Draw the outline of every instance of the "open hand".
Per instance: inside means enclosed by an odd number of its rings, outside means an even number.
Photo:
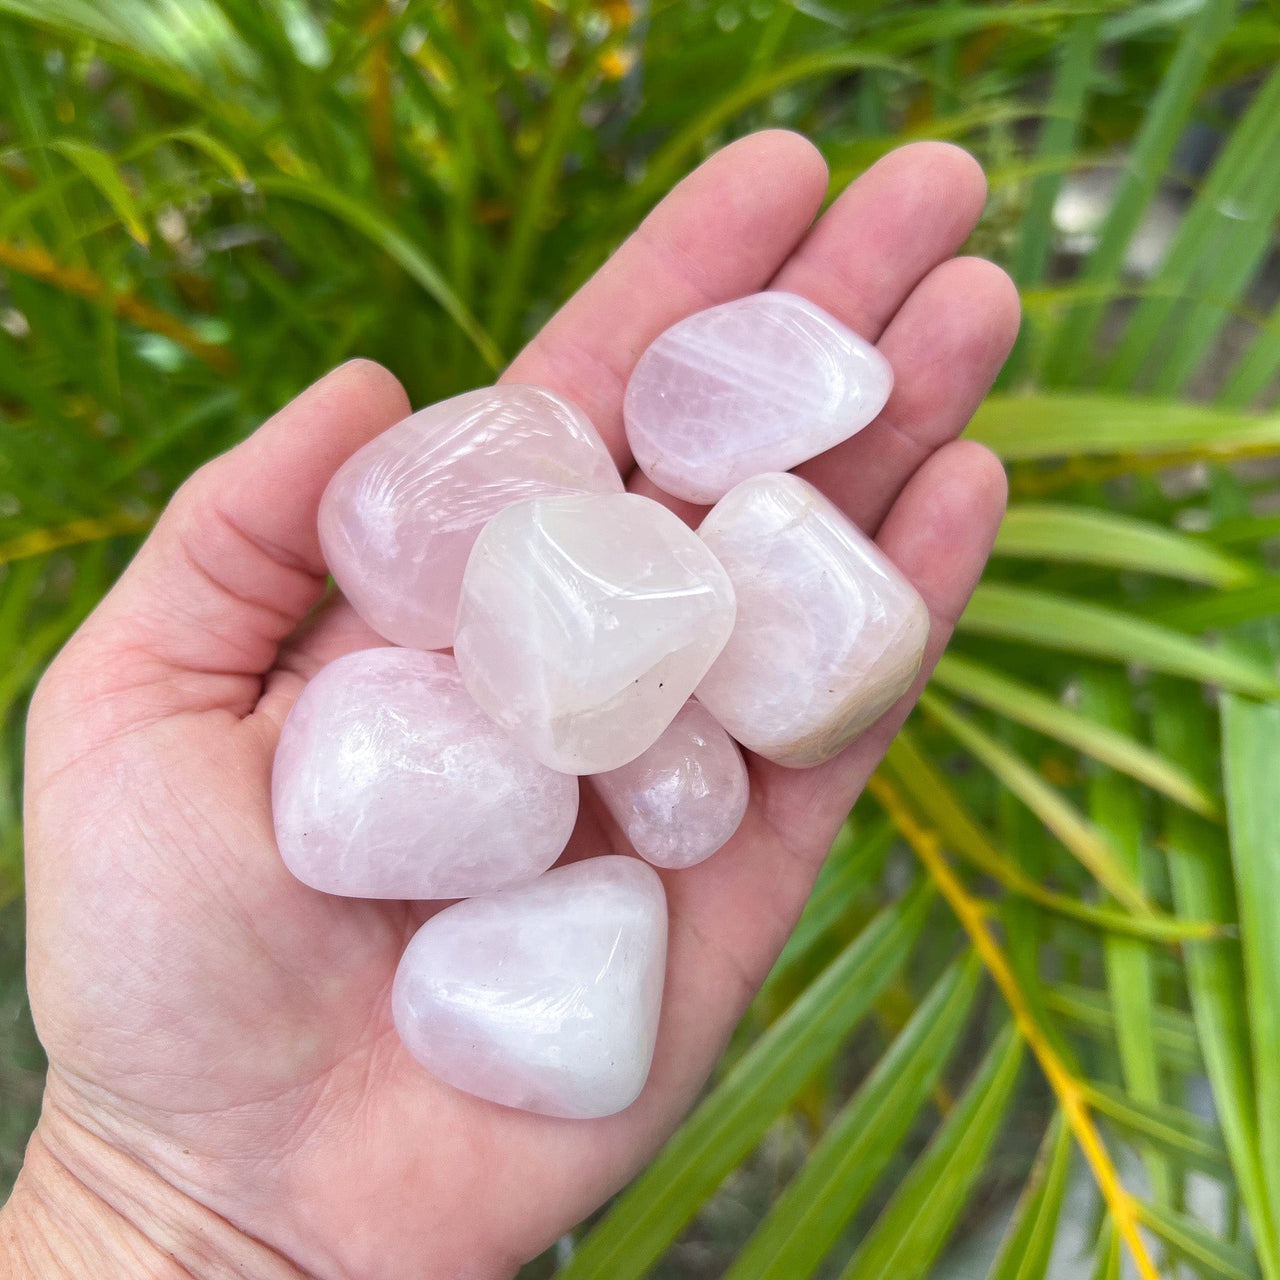
[[[792,771],[751,759],[752,806],[734,841],[704,864],[667,876],[671,945],[660,1035],[650,1082],[634,1107],[602,1121],[563,1121],[501,1108],[441,1085],[410,1060],[393,1031],[388,990],[401,952],[429,906],[330,898],[298,884],[282,866],[272,835],[268,779],[278,731],[307,677],[340,653],[381,643],[339,598],[316,607],[326,582],[316,534],[317,502],[330,475],[357,447],[410,412],[396,379],[378,366],[356,361],[325,377],[240,446],[201,469],[177,494],[130,568],[50,669],[31,707],[27,782],[29,947],[31,1003],[50,1066],[44,1113],[0,1230],[0,1267],[9,1256],[19,1276],[316,1276],[328,1280],[507,1276],[595,1208],[641,1167],[684,1115],[795,922],[833,835],[910,707],[913,692],[843,754],[816,769]],[[689,312],[773,285],[807,296],[882,348],[896,371],[896,388],[881,418],[857,436],[800,469],[869,532],[915,583],[933,614],[924,681],[981,571],[1004,506],[1004,474],[990,452],[957,438],[1005,358],[1017,329],[1017,294],[998,267],[954,256],[981,212],[985,184],[974,160],[949,145],[919,144],[894,152],[862,176],[814,223],[828,180],[817,150],[796,135],[770,131],[726,147],[680,185],[514,362],[506,377],[554,388],[587,411],[628,475],[620,400],[633,361],[659,332]],[[570,853],[620,852],[618,833],[586,794]],[[659,497],[638,472],[630,487]]]

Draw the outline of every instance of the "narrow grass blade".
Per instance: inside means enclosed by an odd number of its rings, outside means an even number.
[[[1138,1209],[1140,1221],[1167,1244],[1174,1255],[1183,1259],[1204,1280],[1257,1280],[1259,1272],[1253,1258],[1246,1251],[1214,1236],[1199,1223],[1189,1217],[1152,1204],[1140,1203]]]
[[[950,1235],[985,1164],[986,1158],[1005,1118],[1023,1060],[1023,1041],[1012,1021],[996,1037],[965,1092],[840,1275],[840,1280],[917,1280],[925,1276]]]
[[[1126,1191],[1090,1112],[1079,1077],[1072,1070],[1038,1020],[1034,1003],[1023,989],[1005,953],[991,931],[982,908],[943,857],[936,834],[919,823],[901,795],[877,774],[868,782],[868,788],[906,838],[960,922],[1004,998],[1024,1039],[1033,1051],[1086,1158],[1104,1204],[1137,1269],[1140,1280],[1159,1280],[1158,1272],[1140,1232],[1133,1197]]]
[[[1146,299],[1134,311],[1106,367],[1106,384],[1120,389],[1142,384],[1160,394],[1182,393],[1254,278],[1259,263],[1271,245],[1273,224],[1280,209],[1280,72],[1275,73],[1257,90],[1240,120],[1236,123],[1205,182],[1181,222],[1155,279],[1172,296]],[[1179,301],[1177,294],[1193,300],[1200,290],[1212,290],[1215,301]],[[1153,361],[1158,364],[1151,377],[1144,377]]]
[[[1269,1200],[1258,1147],[1257,1106],[1244,973],[1238,943],[1219,940],[1188,947],[1184,959],[1188,991],[1217,1117],[1242,1198],[1249,1212],[1264,1274],[1271,1280],[1280,1278],[1280,1248],[1275,1207]],[[1163,840],[1174,902],[1178,912],[1230,923],[1237,918],[1230,852],[1224,831],[1180,809],[1167,807],[1163,816]],[[1152,722],[1156,744],[1167,754],[1182,761],[1205,788],[1215,785],[1217,766],[1214,755],[1219,730],[1205,700],[1194,689],[1170,680],[1154,686]]]
[[[49,143],[50,148],[68,160],[100,193],[116,213],[131,238],[144,247],[150,243],[150,236],[135,198],[123,179],[114,159],[104,151],[90,143],[75,138],[60,138]]]
[[[907,1135],[916,1116],[936,1084],[965,1025],[982,970],[972,952],[967,960],[946,970],[861,1087],[828,1126],[802,1168],[756,1230],[727,1273],[724,1280],[808,1280],[827,1255]]]
[[[1258,579],[1261,570],[1200,540],[1133,517],[1076,505],[1023,502],[1010,506],[996,538],[993,554],[998,557],[1091,564],[1107,568],[1165,576],[1226,588],[1244,586]]]
[[[1057,1111],[1048,1128],[1030,1179],[1020,1199],[987,1280],[1046,1280],[1071,1166],[1071,1133],[1061,1111]]]
[[[1178,920],[1162,914],[1141,915],[1085,901],[1074,895],[1053,891],[999,849],[986,828],[971,814],[939,769],[926,757],[908,728],[902,730],[891,746],[880,769],[907,792],[921,813],[935,826],[948,849],[1016,895],[1060,915],[1104,931],[1166,942],[1213,936],[1218,926],[1194,920]],[[1034,818],[1024,807],[1021,811],[1034,823]]]
[[[1114,1014],[1106,993],[1071,983],[1062,982],[1046,988],[1045,999],[1047,1007],[1057,1016],[1072,1022],[1080,1030],[1113,1046],[1116,1031]],[[1196,1024],[1185,1011],[1158,1004],[1154,1012],[1153,1043],[1163,1062],[1181,1074],[1201,1072],[1203,1066]]]
[[[1261,703],[1227,695],[1222,702],[1222,753],[1232,860],[1234,866],[1250,1027],[1256,1075],[1258,1149],[1268,1204],[1280,1207],[1280,1072],[1276,1068],[1280,1060],[1280,946],[1280,783],[1276,780],[1280,759],[1280,703]]]
[[[1134,778],[1171,799],[1203,815],[1214,816],[1219,810],[1214,798],[1173,761],[1151,750],[1137,739],[1068,708],[1031,686],[958,654],[944,654],[933,674],[933,682],[961,697],[1077,750]]]
[[[1160,1071],[1154,1050],[1155,973],[1149,949],[1132,939],[1113,936],[1104,939],[1104,960],[1109,994],[1116,1020],[1116,1034],[1122,1075],[1128,1092],[1140,1103],[1158,1105],[1161,1101]],[[1110,770],[1101,770],[1089,782],[1089,807],[1093,821],[1136,884],[1143,886],[1143,800],[1133,781]],[[1122,673],[1110,670],[1087,672],[1082,682],[1084,709],[1118,731],[1132,734],[1136,729],[1131,686]],[[1156,1203],[1168,1205],[1174,1200],[1174,1171],[1167,1161],[1148,1151],[1146,1165]]]
[[[990,396],[979,409],[965,435],[988,445],[1007,463],[1106,455],[1165,458],[1195,457],[1208,458],[1280,453],[1280,416],[1253,414],[1187,402],[1130,396],[1080,393],[1040,394]]]
[[[998,777],[1046,826],[1111,894],[1134,914],[1151,915],[1155,911],[1131,867],[1124,863],[1106,837],[1061,793],[1023,761],[932,692],[921,696],[920,707]]]
[[[560,1280],[636,1280],[645,1275],[724,1178],[759,1141],[772,1122],[872,1007],[873,1003],[911,953],[934,895],[925,881],[901,901],[884,910],[779,1019],[694,1112],[646,1170],[585,1239],[570,1262],[558,1273]]]
[[[1250,657],[1224,648],[1212,648],[1178,632],[1118,610],[1043,591],[1003,584],[981,583],[958,625],[959,632],[1030,644],[1086,656],[1144,665],[1154,670],[1265,697],[1280,696],[1280,686],[1268,669]]]
[[[467,336],[488,365],[496,371],[505,363],[500,350],[456,293],[434,261],[406,234],[375,208],[317,178],[299,178],[281,174],[254,177],[254,185],[265,192],[305,203],[330,214],[379,247],[433,298]]]
[[[1144,1141],[1179,1162],[1218,1178],[1230,1175],[1230,1166],[1224,1142],[1218,1130],[1197,1116],[1174,1106],[1143,1101],[1107,1085],[1090,1082],[1086,1087],[1086,1096],[1095,1112],[1108,1118],[1131,1137]]]
[[[1154,193],[1159,186],[1196,103],[1200,89],[1217,44],[1228,32],[1236,6],[1233,0],[1207,0],[1186,25],[1175,54],[1144,117],[1143,124],[1119,173],[1119,184],[1096,245],[1081,273],[1085,281],[1108,281],[1120,275],[1126,250]],[[1102,308],[1096,305],[1077,307],[1056,330],[1044,374],[1050,382],[1059,385],[1073,381],[1087,362]]]

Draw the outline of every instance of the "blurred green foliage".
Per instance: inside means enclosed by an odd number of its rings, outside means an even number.
[[[1008,265],[1023,290],[1027,321],[1013,360],[972,430],[1008,462],[1014,502],[990,570],[926,699],[837,843],[806,916],[698,1110],[645,1175],[557,1255],[565,1280],[727,1274],[736,1280],[940,1276],[967,1240],[970,1273],[1033,1280],[1066,1248],[1069,1187],[1095,1188],[1089,1241],[1057,1274],[1119,1276],[1122,1240],[1145,1274],[1280,1278],[1280,1050],[1272,1009],[1279,994],[1276,635],[1280,338],[1274,236],[1280,208],[1280,6],[1219,0],[1150,0],[1146,3],[560,2],[461,0],[0,0],[0,901],[19,895],[21,710],[42,666],[110,583],[175,484],[333,364],[358,353],[389,364],[420,404],[486,381],[685,170],[727,138],[770,124],[801,128],[823,147],[836,191],[882,153],[910,138],[945,137],[975,150],[991,173],[991,201],[973,246]],[[38,1099],[39,1054],[23,1009],[16,903],[0,916],[0,1181],[12,1175]],[[979,1247],[1016,1197],[1003,1247]]]

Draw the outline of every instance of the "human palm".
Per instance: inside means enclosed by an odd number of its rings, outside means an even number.
[[[686,1111],[794,923],[837,826],[906,713],[914,693],[834,761],[794,772],[751,758],[752,805],[735,840],[698,868],[664,875],[671,913],[667,981],[655,1064],[641,1100],[620,1115],[586,1122],[546,1118],[485,1103],[435,1081],[398,1045],[388,999],[398,957],[430,905],[342,900],[313,892],[287,875],[274,846],[267,784],[278,730],[307,676],[338,654],[380,642],[339,598],[319,602],[325,581],[314,522],[325,482],[355,448],[409,412],[402,389],[383,369],[357,361],[323,379],[238,448],[202,469],[178,494],[129,570],[51,668],[31,708],[28,765],[28,888],[31,1003],[51,1065],[39,1150],[107,1200],[118,1168],[139,1169],[259,1245],[281,1273],[350,1280],[509,1275],[598,1205],[645,1162]],[[953,258],[980,213],[984,190],[978,167],[958,149],[925,143],[893,153],[852,185],[815,224],[827,177],[815,149],[794,134],[761,133],[723,150],[685,181],[514,362],[506,377],[549,386],[583,406],[628,474],[620,395],[633,360],[661,330],[691,311],[772,285],[808,296],[880,346],[896,369],[897,388],[878,422],[801,470],[868,530],[915,583],[931,609],[930,668],[981,570],[1003,507],[1004,475],[988,451],[955,439],[985,392],[1017,332],[1017,299],[1005,275],[982,260]],[[625,851],[617,830],[587,793],[568,857]],[[119,1210],[154,1239],[145,1204]],[[629,487],[658,497],[638,472]]]

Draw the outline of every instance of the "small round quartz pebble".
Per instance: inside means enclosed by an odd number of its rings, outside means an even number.
[[[849,438],[879,415],[893,386],[892,368],[876,348],[807,299],[786,292],[768,291],[725,303],[687,317],[661,334],[639,358],[626,389],[624,407],[627,434],[636,463],[661,490],[695,503],[713,503],[743,479],[762,472],[785,471]]]
[[[679,870],[698,864],[722,847],[735,833],[745,814],[749,796],[747,771],[742,756],[732,739],[703,706],[691,699],[653,745],[626,766],[591,777],[592,784],[638,854],[656,866]]]
[[[919,594],[885,555],[843,513],[808,483],[790,474],[764,474],[740,483],[707,514],[699,532],[733,579],[739,605],[734,634],[697,691],[698,699],[742,745],[780,764],[795,767],[817,764],[839,752],[905,693],[919,669],[929,628],[929,613]]]
[[[571,774],[595,773],[621,767],[650,746],[670,723],[721,650],[733,627],[734,597],[730,581],[705,544],[686,524],[660,504],[634,494],[543,497],[511,506],[492,519],[477,540],[465,572],[456,627],[455,654],[464,682],[476,701],[542,764]]]
[[[421,410],[367,443],[340,468],[325,491],[320,507],[319,532],[326,563],[345,596],[374,631],[398,644],[427,650],[451,645],[460,582],[468,554],[484,522],[507,505],[533,496],[580,491],[621,492],[623,483],[598,433],[580,409],[554,393],[535,386],[513,384],[478,389]]]
[[[304,688],[284,726],[276,752],[272,780],[273,813],[279,849],[292,874],[313,888],[342,896],[389,899],[442,899],[478,894],[536,877],[557,859],[572,833],[578,806],[578,781],[538,764],[481,711],[464,689],[451,656],[388,647],[348,653],[325,666]]]
[[[558,867],[529,884],[451,906],[427,920],[408,945],[395,977],[392,1000],[394,1022],[409,1053],[440,1080],[481,1098],[541,1114],[571,1118],[598,1118],[623,1110],[637,1098],[647,1078],[658,1027],[664,980],[667,928],[666,896],[655,872],[638,859],[608,855]]]

